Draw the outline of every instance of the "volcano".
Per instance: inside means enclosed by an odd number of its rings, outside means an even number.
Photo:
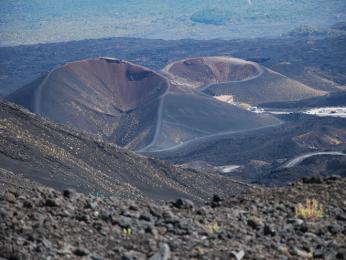
[[[206,84],[234,80],[249,80],[259,76],[262,72],[261,67],[255,63],[232,58],[221,57],[213,58],[199,58],[175,64],[165,71],[161,72],[156,72],[148,68],[125,61],[111,58],[98,58],[68,63],[50,72],[9,96],[8,100],[23,106],[35,113],[54,121],[98,136],[105,140],[133,150],[142,151],[167,149],[184,143],[192,139],[215,135],[226,132],[243,131],[279,124],[279,120],[272,116],[265,114],[259,115],[226,103],[204,94],[198,88]],[[180,76],[172,76],[174,73]]]
[[[33,112],[58,122],[99,135],[108,140],[123,146],[135,146],[139,143],[144,144],[152,138],[157,117],[158,99],[168,88],[169,84],[167,80],[152,70],[125,61],[108,58],[99,58],[69,63],[50,72],[46,75],[11,95],[8,99],[26,107]]]
[[[228,95],[232,95],[235,101],[248,104],[253,106],[269,102],[293,101],[320,96],[327,95],[327,92],[314,89],[310,87],[256,63],[235,58],[229,57],[199,57],[181,60],[174,62],[166,66],[163,70],[167,76],[180,84],[184,84],[197,89],[211,96]]]

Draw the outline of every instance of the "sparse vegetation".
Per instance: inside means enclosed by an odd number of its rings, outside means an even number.
[[[221,228],[218,223],[214,222],[215,223],[211,223],[207,225],[207,230],[208,228],[209,233],[219,233],[221,230]]]
[[[286,187],[249,190],[245,193],[219,200],[215,196],[206,204],[188,203],[187,199],[178,199],[173,202],[166,203],[147,201],[123,197],[112,197],[101,200],[95,197],[77,193],[72,190],[59,191],[45,188],[10,172],[3,172],[0,168],[0,184],[7,188],[0,189],[0,259],[25,259],[17,256],[24,256],[28,259],[80,259],[256,259],[346,259],[344,226],[346,205],[342,203],[346,195],[346,180],[340,177],[332,176],[321,179],[321,183],[313,183],[313,178]],[[305,223],[302,219],[292,218],[291,206],[301,202],[301,208],[319,209],[319,205],[323,204],[328,215],[313,223]],[[311,199],[305,206],[305,198]]]
[[[132,234],[132,229],[130,228],[123,228],[122,231],[123,235],[126,236],[131,236]]]
[[[304,204],[300,203],[295,207],[295,213],[296,217],[302,218],[305,219],[319,219],[323,217],[323,213],[324,209],[323,205],[318,201],[315,199],[307,199]]]

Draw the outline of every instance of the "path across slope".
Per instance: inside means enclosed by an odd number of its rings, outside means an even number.
[[[290,160],[284,164],[283,168],[291,168],[299,164],[306,159],[314,156],[323,155],[333,155],[342,156],[346,156],[346,154],[341,152],[335,151],[331,151],[333,152],[315,152],[301,155],[294,158]]]

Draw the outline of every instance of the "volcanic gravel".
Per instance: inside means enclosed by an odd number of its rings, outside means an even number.
[[[197,205],[185,199],[157,204],[113,197],[87,196],[71,190],[60,192],[40,186],[34,186],[20,189],[12,186],[0,191],[0,258],[11,259],[162,259],[303,259],[310,258],[333,259],[346,259],[346,179],[335,176],[307,178],[283,188],[252,189],[248,193],[226,198],[215,195],[211,201],[204,205]],[[309,198],[315,199],[324,206],[324,212],[321,218],[307,220],[295,217],[294,207]]]

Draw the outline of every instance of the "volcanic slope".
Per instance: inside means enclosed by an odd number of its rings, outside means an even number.
[[[99,58],[69,63],[50,72],[45,76],[31,83],[9,96],[8,100],[21,105],[36,113],[59,123],[63,123],[101,136],[107,140],[123,146],[134,147],[150,142],[153,135],[156,123],[159,98],[167,89],[169,85],[168,81],[155,72],[146,68],[125,61],[108,58]]]
[[[108,195],[115,195],[121,197],[158,200],[185,197],[197,201],[201,201],[211,197],[216,192],[227,194],[237,193],[244,189],[246,185],[236,183],[229,179],[211,174],[183,170],[172,167],[161,161],[137,155],[113,144],[100,141],[97,137],[71,129],[65,126],[55,124],[10,103],[0,101],[0,170],[16,174],[20,174],[29,179],[57,189],[75,188],[78,192]]]
[[[164,149],[198,137],[217,134],[221,132],[231,132],[263,127],[280,123],[275,117],[268,115],[258,115],[229,104],[223,103],[192,88],[187,84],[179,84],[152,70],[125,61],[109,58],[99,58],[69,63],[50,72],[45,76],[33,82],[12,94],[7,99],[51,120],[60,123],[98,135],[106,140],[127,148],[139,151]]]
[[[220,62],[210,67],[197,60],[208,60],[208,58],[198,58],[191,60],[186,60],[187,66],[175,66],[175,64],[169,64],[162,70],[162,74],[170,80],[170,88],[162,98],[162,103],[159,112],[159,117],[156,134],[151,144],[141,151],[151,152],[169,150],[184,145],[197,139],[201,139],[230,133],[234,133],[280,125],[281,121],[273,116],[266,114],[256,114],[231,104],[220,101],[201,92],[198,88],[212,82],[221,82],[233,79],[245,80],[249,80],[262,73],[260,66],[255,63],[233,58],[225,57],[214,57],[212,58]],[[195,64],[198,69],[197,73],[195,70]],[[233,62],[227,63],[230,59]],[[169,73],[172,71],[177,74]]]
[[[272,109],[291,109],[291,110],[295,109],[299,110],[314,107],[325,107],[342,106],[346,106],[346,91],[342,91],[344,92],[338,92],[330,93],[329,95],[320,97],[315,97],[301,100],[297,101],[279,102],[273,102],[261,104],[261,107]]]
[[[253,129],[257,129],[274,126],[281,124],[280,120],[268,114],[256,114],[229,104],[217,100],[211,97],[192,92],[193,93],[175,92],[171,91],[166,94],[163,100],[163,104],[156,137],[150,146],[146,147],[146,151],[160,151],[174,148],[192,141],[198,139],[221,135],[228,133],[232,133],[241,132]]]
[[[326,95],[327,92],[317,90],[269,69],[256,63],[229,57],[200,57],[181,60],[168,65],[163,70],[166,75],[180,84],[187,84],[193,88],[197,88],[205,93],[213,96],[226,95],[232,95],[235,101],[255,105],[267,102],[282,101],[290,101],[313,97]]]
[[[301,114],[289,114],[279,116],[284,123],[276,127],[258,129],[258,130],[236,133],[212,138],[206,138],[201,141],[198,140],[192,141],[187,145],[183,145],[174,149],[158,152],[150,153],[151,155],[173,163],[180,164],[195,161],[203,161],[216,166],[231,165],[244,165],[248,163],[252,160],[258,160],[270,163],[282,159],[290,159],[305,153],[325,151],[344,151],[346,148],[346,120],[342,118],[323,117],[319,117]]]

